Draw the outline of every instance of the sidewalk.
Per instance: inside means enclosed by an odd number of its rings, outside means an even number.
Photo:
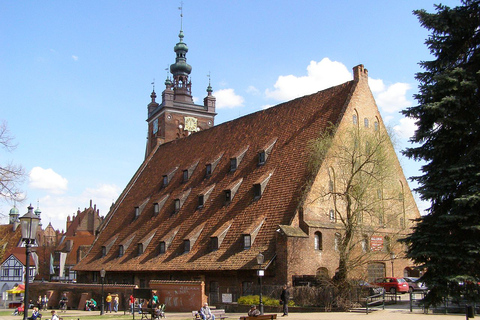
[[[326,312],[304,313],[290,313],[288,317],[282,317],[287,320],[358,320],[386,320],[461,320],[465,319],[465,314],[423,314],[421,309],[410,312],[407,305],[395,305],[393,306],[387,306],[385,310],[374,311],[368,314],[359,312]],[[81,320],[87,316],[98,315],[98,312],[94,312],[71,310],[66,312],[57,314],[65,320]],[[191,313],[166,312],[166,320],[173,319],[181,320],[192,319]],[[227,313],[228,320],[238,319],[245,314],[241,313]],[[2,320],[22,320],[21,316],[8,315],[2,317]],[[50,312],[43,312],[43,319],[46,320],[50,319]],[[116,318],[109,313],[105,318],[110,320]],[[141,316],[136,314],[134,319],[140,320]],[[281,314],[277,314],[277,318],[282,318]],[[118,312],[118,314],[123,316],[123,312]],[[133,317],[128,318],[133,320]]]

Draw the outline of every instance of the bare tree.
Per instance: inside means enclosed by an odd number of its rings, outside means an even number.
[[[387,259],[397,246],[398,233],[405,229],[405,206],[402,188],[398,180],[399,175],[396,157],[391,141],[387,132],[378,128],[370,129],[356,127],[347,129],[340,133],[339,129],[333,128],[324,133],[311,143],[312,155],[312,171],[322,170],[328,171],[329,184],[321,188],[312,201],[328,204],[330,220],[334,220],[341,225],[341,229],[335,236],[335,245],[339,255],[339,268],[334,278],[343,284],[349,277],[351,272],[358,267],[366,264],[375,254],[375,259]],[[380,252],[370,250],[370,238],[376,234],[389,234],[382,239],[388,240]]]
[[[22,167],[9,162],[5,164],[0,164],[0,196],[2,200],[7,200],[13,199],[18,200],[19,189],[18,191],[19,184],[23,181],[24,177],[24,171]],[[6,122],[2,121],[0,124],[0,145],[5,151],[9,152],[13,151],[16,147],[14,143],[13,137],[11,136]]]

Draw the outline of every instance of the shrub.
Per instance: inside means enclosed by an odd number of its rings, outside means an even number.
[[[246,296],[242,296],[238,298],[237,302],[238,304],[249,305],[256,304],[254,305],[259,305],[259,295],[250,295]],[[268,306],[278,306],[280,305],[279,300],[266,296],[262,296],[263,304],[263,305]],[[293,301],[289,301],[289,305],[294,305]]]

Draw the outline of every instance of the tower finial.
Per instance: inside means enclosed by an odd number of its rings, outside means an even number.
[[[155,90],[155,78],[153,78],[153,82],[151,83],[153,87],[153,93]]]
[[[180,2],[181,6],[178,8],[181,12],[180,16],[181,18],[181,26],[180,30],[183,30],[183,1]]]

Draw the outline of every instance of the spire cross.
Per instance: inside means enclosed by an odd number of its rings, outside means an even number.
[[[209,73],[207,76],[209,80],[209,84],[210,86],[211,75],[210,70]]]
[[[153,92],[155,89],[155,78],[153,78],[153,82],[151,83],[153,87]]]
[[[180,2],[181,6],[177,8],[181,11],[180,18],[181,16],[181,26],[180,30],[183,30],[183,1]]]

